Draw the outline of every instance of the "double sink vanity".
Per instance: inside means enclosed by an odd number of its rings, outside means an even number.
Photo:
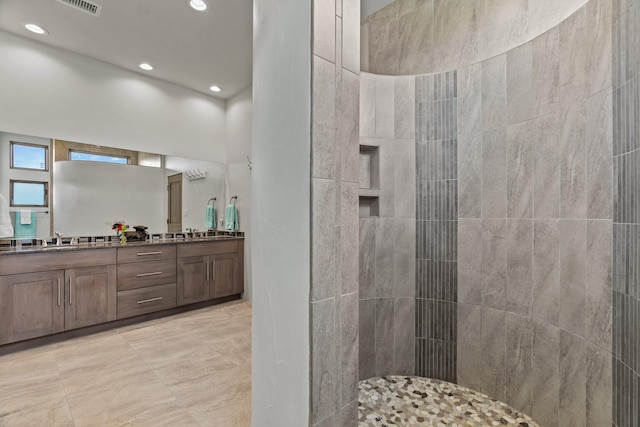
[[[97,241],[93,239],[73,245],[52,246],[8,244],[0,247],[0,345],[8,344],[98,325],[108,326],[110,322],[126,319],[134,320],[174,313],[179,308],[188,309],[240,297],[244,289],[244,238],[241,232],[210,232],[206,233],[180,233],[122,245],[116,241]]]

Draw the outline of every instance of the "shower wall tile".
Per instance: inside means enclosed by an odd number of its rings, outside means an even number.
[[[336,5],[337,15],[342,17],[342,37],[341,44],[342,58],[342,68],[356,74],[360,73],[360,0],[336,0],[342,3]]]
[[[506,126],[507,108],[506,83],[506,55],[503,54],[482,62],[482,81],[481,85],[482,89],[482,108],[483,130],[486,131]]]
[[[473,304],[480,304],[482,300],[482,219],[460,219],[458,223],[458,301],[462,303]]]
[[[585,146],[585,110],[584,103],[562,104],[560,113],[561,133],[560,145],[561,149],[561,217],[566,218],[585,218],[587,213],[587,187],[586,166],[587,162]]]
[[[395,130],[394,93],[394,82],[395,78],[391,76],[376,76],[376,87],[375,98],[376,102],[375,113],[375,121],[376,137],[383,138],[393,138]]]
[[[482,306],[489,307],[499,310],[506,310],[507,269],[507,225],[505,219],[486,219],[482,221]]]
[[[394,178],[394,183],[395,187],[394,192],[395,209],[394,218],[415,218],[416,204],[416,182],[415,178],[416,174],[415,165],[415,143],[413,139],[398,139],[393,142],[394,158],[394,169],[395,173]]]
[[[394,2],[381,9],[375,14],[368,19],[369,35],[369,45],[377,48],[369,50],[369,71],[373,73],[394,75],[398,74],[399,55],[400,51],[399,32],[399,23],[397,17],[397,3]]]
[[[360,77],[360,91],[361,91],[359,111],[360,110],[359,120],[360,137],[376,137],[375,131],[376,129],[375,123],[376,109],[376,80],[377,76],[363,72]]]
[[[525,317],[531,317],[532,309],[532,262],[533,256],[532,252],[533,242],[533,238],[532,221],[525,219],[507,219],[507,272],[506,305],[509,311]]]
[[[532,272],[533,286],[533,296],[532,315],[534,320],[552,325],[558,326],[561,307],[561,296],[562,289],[560,283],[560,233],[558,220],[534,220],[533,225],[533,268]]]
[[[340,409],[338,416],[337,427],[349,427],[353,426],[354,420],[358,420],[358,401],[356,400],[350,403],[346,406]],[[330,425],[333,426],[333,424]]]
[[[395,213],[395,162],[396,152],[393,140],[380,139],[379,154],[380,191],[379,206],[379,216],[382,218],[393,218]]]
[[[534,322],[533,327],[532,376],[533,380],[532,393],[532,406],[531,415],[541,426],[559,426],[559,404],[560,380],[559,376],[560,344],[560,330],[545,323]]]
[[[597,218],[610,219],[612,215],[612,160],[613,155],[612,148],[612,102],[610,90],[605,90],[587,99],[585,105],[585,130],[587,157],[587,186],[588,218]]]
[[[478,132],[467,134],[460,134],[458,137],[458,194],[458,206],[460,218],[480,218],[481,214],[482,186],[482,132]]]
[[[477,3],[461,1],[453,3],[445,0],[434,0],[434,46],[448,45],[450,49],[436,49],[433,60],[433,64],[438,64],[440,69],[455,69],[459,64],[475,62],[472,58],[476,58],[477,54],[476,30],[477,22]]]
[[[359,218],[359,291],[361,299],[374,298],[376,294],[375,273],[375,265],[376,219],[372,218]]]
[[[585,347],[586,357],[586,425],[591,426],[607,426],[612,425],[612,401],[611,397],[612,387],[612,362],[611,353],[607,350],[587,342]]]
[[[335,75],[335,64],[315,55],[313,59],[313,76],[312,123],[313,143],[311,149],[311,173],[313,178],[319,178],[330,179],[334,178],[335,166],[335,152],[336,148],[335,137],[336,94]]]
[[[340,108],[336,115],[341,118],[340,123],[341,123],[339,137],[340,157],[343,161],[337,162],[341,167],[341,180],[351,182],[358,182],[359,179],[358,174],[360,158],[359,153],[359,117],[360,113],[359,109],[360,105],[360,77],[344,69],[340,71],[342,75],[340,96],[341,94]]]
[[[589,66],[588,51],[585,45],[585,41],[588,40],[586,24],[586,15],[585,8],[581,8],[577,12],[570,16],[559,25],[559,45],[560,49],[559,78],[559,83],[561,99],[565,102],[570,103],[580,102],[586,98],[588,91],[588,80]]]
[[[396,298],[394,302],[394,364],[393,373],[397,375],[412,375],[414,372],[415,358],[415,327],[414,323],[415,317],[415,298]]]
[[[512,218],[531,218],[533,213],[534,167],[533,149],[534,141],[533,125],[532,121],[525,121],[514,125],[510,125],[507,129],[507,159],[506,163],[507,167],[507,217]]]
[[[585,291],[585,313],[586,325],[585,338],[604,349],[610,350],[612,346],[612,297],[611,274],[612,257],[611,255],[613,239],[612,234],[612,225],[610,221],[595,221],[589,220],[587,224],[587,253]]]
[[[532,43],[528,42],[510,51],[506,55],[506,95],[508,108],[507,111],[507,120],[508,124],[518,123],[530,119],[535,116],[535,109],[533,85],[533,60]],[[494,24],[493,28],[497,28]]]
[[[359,360],[369,362],[367,363],[359,363],[359,380],[367,379],[376,376],[375,362],[376,358],[375,348],[376,338],[376,299],[361,299],[359,302],[358,313],[359,311]]]
[[[432,69],[433,65],[434,35],[434,6],[433,1],[423,1],[421,5],[412,9],[412,13],[403,14],[399,14],[399,38],[400,48],[398,70],[400,75],[416,74],[412,70],[427,70]]]
[[[477,37],[478,53],[478,58],[487,58],[495,55],[504,52],[505,46],[511,47],[520,45],[527,41],[529,34],[527,22],[529,5],[527,0],[517,0],[508,2],[492,1],[479,2],[477,7],[478,21]],[[495,25],[498,21],[502,25]]]
[[[506,137],[506,128],[502,127],[489,131],[483,132],[482,146],[482,218],[505,218],[507,213],[507,170]]]
[[[482,128],[482,74],[481,63],[477,64],[457,70],[458,90],[457,89],[458,100],[458,131],[460,137],[465,134],[480,132]]]
[[[395,219],[395,249],[394,268],[396,285],[395,288],[395,297],[410,298],[415,297],[416,257],[416,223],[414,219]]]
[[[334,395],[337,378],[335,307],[335,302],[332,298],[312,303],[311,305],[311,348],[311,423],[315,424],[331,415],[334,410]]]
[[[336,12],[335,5],[335,0],[316,0],[313,4],[313,54],[321,57],[335,63],[336,43],[335,33],[336,35],[335,20]]]
[[[394,360],[394,298],[376,298],[375,325],[375,376],[381,376],[393,374]]]
[[[375,249],[375,272],[376,294],[377,298],[390,298],[394,296],[394,282],[395,276],[394,272],[395,256],[395,233],[394,220],[379,218],[376,223],[375,238],[376,242]]]
[[[497,310],[487,307],[482,307],[482,344],[481,357],[483,365],[482,380],[480,391],[502,401],[506,400],[505,366],[506,358],[506,330],[505,326],[506,318],[506,312],[502,310]]]
[[[340,314],[340,328],[338,337],[340,341],[339,365],[340,373],[339,379],[341,387],[340,392],[340,406],[346,405],[353,401],[357,401],[358,395],[359,368],[358,364],[359,356],[359,297],[357,292],[340,296],[340,302],[339,306]]]
[[[534,178],[533,201],[533,218],[560,218],[561,194],[561,148],[558,143],[559,137],[559,122],[557,114],[548,114],[532,120],[532,134],[536,141],[533,145]]]
[[[339,250],[336,262],[338,266],[341,293],[345,294],[358,291],[359,259],[359,251],[358,236],[359,230],[358,207],[358,184],[353,182],[342,182],[340,188],[340,216],[339,239]]]
[[[327,219],[327,213],[334,214],[336,207],[336,197],[335,182],[331,180],[318,179],[312,178],[312,206],[322,206],[322,209],[316,209],[312,211],[311,225],[312,237],[311,260],[312,264],[311,275],[311,301],[320,301],[334,296],[336,280],[336,234],[335,219]]]
[[[534,380],[532,366],[533,340],[533,321],[529,318],[510,313],[506,313],[506,376],[506,402],[512,406],[530,414],[532,409],[532,388]]]
[[[395,90],[394,95],[394,137],[397,139],[415,139],[415,77],[411,76],[402,76],[394,79]]]
[[[586,376],[587,372],[586,365],[585,341],[579,337],[567,332],[560,330],[560,354],[559,371],[560,385],[559,394],[560,398],[559,403],[559,426],[581,426],[586,425]]]
[[[476,390],[481,390],[482,386],[482,379],[479,373],[483,372],[483,367],[482,358],[477,356],[482,354],[482,306],[459,303],[457,309],[457,322],[460,326],[457,339],[457,376],[458,384]]]
[[[559,324],[561,328],[580,337],[585,337],[585,304],[586,256],[586,228],[587,222],[582,220],[561,220],[559,224],[560,236],[561,306],[559,320]]]
[[[559,100],[559,37],[559,31],[558,27],[554,27],[532,41],[532,55],[533,59],[532,70],[532,77],[534,92],[535,113],[538,117],[553,112],[557,107]]]
[[[588,80],[589,86],[588,95],[593,95],[606,88],[611,87],[612,79],[612,2],[607,0],[594,0],[587,3],[585,7],[587,35],[588,59]]]

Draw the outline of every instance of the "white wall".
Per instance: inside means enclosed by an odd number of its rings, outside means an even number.
[[[273,426],[304,426],[309,424],[309,303],[310,269],[310,125],[311,2],[307,0],[254,0],[253,108],[253,169],[251,174],[253,301],[252,423],[254,427]]]
[[[252,232],[251,221],[251,171],[248,166],[247,157],[251,158],[252,154],[251,150],[252,94],[252,88],[249,87],[227,101],[226,130],[225,148],[227,159],[225,188],[226,198],[219,206],[223,208],[231,196],[238,195],[237,204],[239,216],[239,229],[245,233],[245,291],[242,297],[247,300],[252,300],[252,280],[251,257]]]
[[[162,169],[138,166],[93,162],[71,161],[58,161],[55,166],[53,176],[55,187],[53,194],[53,201],[56,208],[54,214],[54,231],[62,232],[66,236],[81,236],[108,235],[116,232],[110,229],[114,222],[122,220],[132,227],[138,225],[146,225],[150,233],[166,231],[166,223],[162,208],[166,191],[166,181]]]
[[[0,130],[31,135],[151,152],[209,160],[224,161],[225,102],[190,90],[79,55],[0,31],[0,92],[2,96],[0,104]]]

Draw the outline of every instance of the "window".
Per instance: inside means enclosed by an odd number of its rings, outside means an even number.
[[[10,166],[15,169],[24,169],[40,171],[48,171],[49,158],[47,146],[11,141]]]
[[[48,182],[16,180],[10,180],[10,205],[13,207],[48,207]]]
[[[78,161],[86,161],[101,162],[123,164],[129,164],[129,158],[124,156],[120,156],[87,152],[71,150],[69,150],[69,160]]]

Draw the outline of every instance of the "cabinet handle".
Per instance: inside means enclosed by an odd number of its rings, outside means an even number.
[[[164,298],[162,297],[157,297],[148,299],[145,300],[137,301],[137,304],[141,304],[148,303],[161,300]]]
[[[72,297],[73,289],[71,283],[71,278],[69,278],[69,304],[71,307],[72,303]]]
[[[61,305],[61,279],[59,278],[57,279],[58,293],[58,300],[57,302],[59,308]]]
[[[162,254],[164,252],[160,251],[156,251],[154,252],[147,252],[137,253],[137,256],[141,256],[154,255]]]
[[[137,277],[143,277],[150,276],[159,275],[163,273],[162,271],[157,271],[159,272],[155,272],[145,273],[137,274]]]
[[[215,281],[215,262],[217,261],[213,260],[212,261],[212,269],[211,280],[214,281]]]
[[[210,272],[209,261],[207,261],[206,263],[207,269],[206,278],[207,282],[209,280]]]

